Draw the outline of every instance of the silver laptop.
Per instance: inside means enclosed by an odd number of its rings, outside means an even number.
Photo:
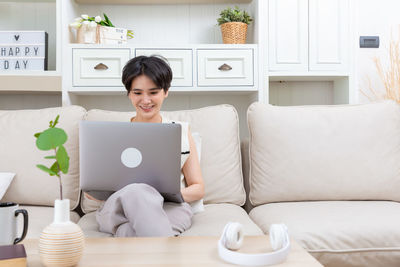
[[[166,201],[184,202],[180,190],[180,167],[181,145],[181,128],[180,124],[115,122],[89,121],[81,121],[79,130],[80,168],[80,186],[83,191],[116,191],[131,183],[145,183],[150,185],[160,192]]]

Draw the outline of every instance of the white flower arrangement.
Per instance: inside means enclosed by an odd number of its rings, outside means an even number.
[[[82,14],[81,17],[76,18],[74,22],[69,24],[72,28],[78,29],[83,25],[84,25],[88,27],[94,28],[98,25],[109,27],[115,27],[109,19],[105,13],[103,13],[104,17],[104,19],[103,19],[99,16],[91,17],[86,14]],[[127,30],[127,35],[128,39],[132,39],[134,37],[133,32],[132,30]]]

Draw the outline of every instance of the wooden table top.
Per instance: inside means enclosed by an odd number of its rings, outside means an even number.
[[[162,238],[159,237],[155,238],[86,238],[83,256],[78,266],[155,266],[231,266],[220,259],[218,255],[217,246],[218,237],[176,237]],[[291,240],[291,251],[287,260],[282,264],[274,266],[318,267],[323,266],[295,242]],[[251,253],[264,253],[272,251],[267,236],[246,236],[242,247],[238,252]],[[27,254],[27,262],[29,267],[42,266],[38,250],[38,239],[28,239],[23,241]]]

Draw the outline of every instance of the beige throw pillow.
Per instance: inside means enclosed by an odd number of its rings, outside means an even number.
[[[55,199],[59,198],[59,181],[57,177],[51,176],[37,168],[35,164],[42,164],[50,166],[50,160],[44,158],[52,153],[48,151],[41,151],[35,146],[36,139],[33,135],[48,128],[50,121],[55,119],[57,115],[60,115],[58,127],[64,129],[68,136],[68,140],[64,145],[70,158],[70,161],[68,174],[62,174],[61,178],[63,186],[63,197],[70,199],[70,208],[73,209],[77,206],[79,198],[79,158],[78,127],[79,123],[84,117],[86,112],[84,108],[77,106],[70,106],[66,107],[49,108],[34,110],[30,110],[0,111],[0,169],[9,171],[17,174],[6,193],[2,201],[9,201],[27,205],[34,205],[53,206]]]
[[[271,202],[317,200],[387,200],[400,201],[400,107],[396,102],[388,101],[387,102],[359,105],[283,107],[254,103],[248,108],[248,120],[250,135],[250,200],[253,205],[258,205]]]

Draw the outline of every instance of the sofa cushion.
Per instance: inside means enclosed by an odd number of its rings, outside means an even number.
[[[238,114],[234,107],[229,105],[217,105],[198,109],[181,111],[162,112],[162,116],[171,120],[184,121],[188,122],[192,132],[198,132],[202,138],[201,157],[201,168],[205,186],[205,192],[204,203],[230,203],[239,205],[243,205],[245,201],[245,194],[242,175],[241,164],[239,130]],[[133,112],[121,112],[98,110],[89,110],[86,119],[97,121],[124,121],[129,122],[131,117],[136,114]]]
[[[263,233],[259,227],[252,221],[244,209],[236,205],[230,204],[210,204],[204,205],[205,211],[195,214],[192,219],[192,224],[191,228],[183,233],[182,236],[220,236],[224,227],[228,222],[239,222],[244,226],[243,230],[245,235],[262,235]],[[87,237],[92,237],[111,236],[110,234],[99,232],[95,216],[96,212],[92,212],[83,216],[78,223],[81,227]]]
[[[250,133],[250,201],[255,205],[273,202],[313,200],[387,200],[400,201],[400,106],[391,100],[386,102],[360,105],[325,106],[281,107],[256,103],[252,104],[248,110],[248,121]]]
[[[26,238],[38,238],[45,227],[52,223],[54,218],[54,208],[50,207],[30,206],[20,206],[20,208],[27,210],[28,214],[28,230]],[[70,213],[70,220],[75,223],[79,222],[80,216],[76,212],[72,211]],[[18,237],[21,233],[23,228],[23,221],[22,216],[19,216],[18,221]]]
[[[267,234],[270,225],[274,223],[285,223],[288,227],[290,236],[296,240],[325,266],[399,266],[400,258],[400,203],[388,201],[319,201],[315,202],[293,202],[265,204],[252,209],[249,217]]]
[[[0,202],[1,200],[5,194],[11,183],[15,175],[15,173],[5,172],[0,172]]]
[[[79,227],[80,226],[84,233],[85,237],[110,237],[113,235],[112,234],[100,232],[99,230],[99,226],[96,220],[96,212],[90,212],[81,217],[78,223]]]
[[[41,132],[49,127],[49,121],[54,120],[57,115],[60,115],[58,127],[64,129],[68,136],[68,140],[64,145],[70,158],[69,169],[68,174],[61,174],[61,178],[63,186],[63,197],[70,199],[70,205],[71,209],[75,208],[79,201],[79,160],[78,129],[79,121],[83,119],[86,111],[81,107],[73,106],[58,108],[50,108],[35,110],[0,111],[0,170],[6,170],[17,174],[14,179],[4,197],[1,201],[10,201],[22,204],[34,205],[53,206],[55,199],[59,198],[59,181],[57,177],[48,174],[40,170],[35,166],[38,164],[51,165],[52,161],[44,158],[43,156],[54,155],[54,151],[42,151],[37,148],[35,144],[36,142],[35,133]]]
[[[205,211],[198,213],[193,216],[191,228],[184,232],[181,236],[220,236],[225,226],[229,222],[240,222],[243,226],[243,233],[246,235],[262,235],[263,233],[259,227],[252,221],[244,209],[236,205],[230,204],[209,204],[205,206]]]

